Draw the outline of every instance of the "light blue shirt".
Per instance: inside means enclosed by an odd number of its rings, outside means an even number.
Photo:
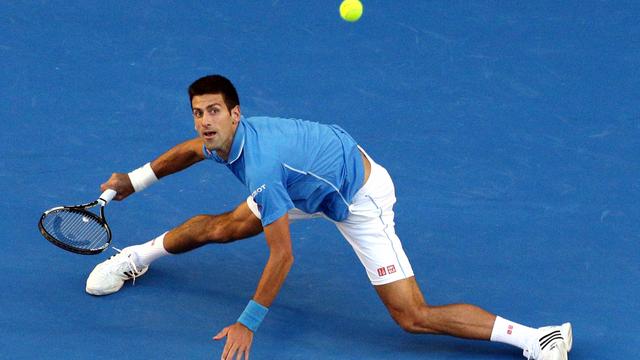
[[[238,125],[227,162],[204,147],[204,153],[207,158],[225,164],[242,183],[246,185],[260,212],[263,226],[268,225],[282,216],[289,210],[295,207],[307,213],[323,212],[327,217],[336,221],[344,220],[349,214],[348,207],[357,191],[362,187],[364,178],[364,165],[355,140],[345,131],[337,125],[326,125],[302,120],[264,117],[243,117]]]

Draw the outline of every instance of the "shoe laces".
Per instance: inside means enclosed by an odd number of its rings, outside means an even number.
[[[526,347],[523,351],[523,356],[528,360],[530,360],[534,359],[532,352],[528,349]]]
[[[123,263],[127,266],[128,270],[123,273],[126,275],[130,275],[132,278],[132,285],[135,285],[135,280],[138,276],[139,272],[138,268],[132,258],[131,254],[123,254],[123,250],[119,249],[115,247],[111,247],[119,253],[110,257],[113,258],[119,255],[126,256],[127,261]]]
[[[523,350],[523,356],[528,360],[532,360],[537,359],[537,358],[539,354],[539,345],[537,337],[536,339],[530,339]]]

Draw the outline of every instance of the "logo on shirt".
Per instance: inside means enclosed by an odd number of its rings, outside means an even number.
[[[263,184],[251,193],[251,198],[253,198],[266,189],[266,184]]]

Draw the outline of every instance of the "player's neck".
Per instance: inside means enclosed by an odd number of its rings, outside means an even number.
[[[229,158],[230,148],[226,148],[228,149],[218,149],[217,148],[216,153],[219,157],[225,161],[228,161]]]

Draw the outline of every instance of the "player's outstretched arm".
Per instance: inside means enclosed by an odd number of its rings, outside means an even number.
[[[127,174],[123,173],[113,173],[107,182],[101,184],[101,190],[112,189],[117,192],[115,200],[122,200],[135,192],[141,191],[163,177],[182,170],[204,159],[204,155],[202,149],[203,143],[200,138],[195,138],[177,145],[161,155],[153,161]]]
[[[222,360],[241,359],[248,359],[254,333],[269,307],[273,302],[285,280],[293,263],[292,249],[289,228],[288,215],[285,215],[263,229],[270,251],[269,258],[262,275],[254,297],[236,323],[221,330],[214,338],[215,340],[227,339],[222,356]]]
[[[195,138],[177,145],[158,157],[158,158],[151,162],[151,168],[158,179],[180,171],[204,159],[203,148],[203,141],[199,138]]]

